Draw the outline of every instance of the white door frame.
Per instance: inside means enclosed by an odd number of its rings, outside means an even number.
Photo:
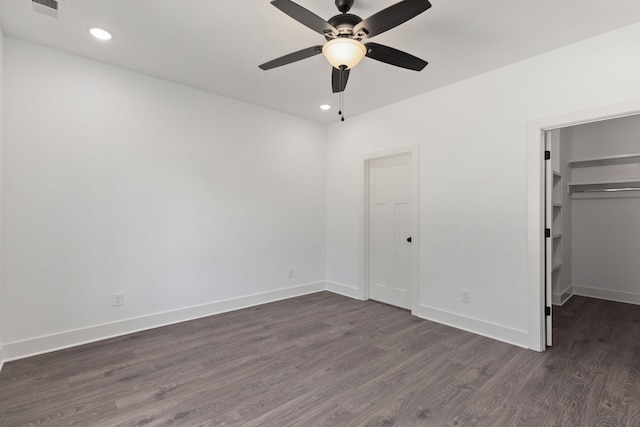
[[[419,246],[420,242],[419,235],[419,144],[401,146],[361,155],[360,170],[361,219],[363,217],[363,225],[360,231],[362,245],[360,293],[361,300],[369,300],[369,181],[369,166],[371,161],[402,154],[410,154],[411,158],[409,163],[411,174],[410,180],[411,212],[411,235],[412,239],[411,250],[412,282],[410,288],[411,313],[415,314],[419,300]]]
[[[545,207],[544,198],[545,194],[544,153],[545,148],[544,133],[550,130],[599,121],[640,114],[640,99],[636,100],[579,111],[533,121],[528,124],[527,139],[528,169],[528,223],[527,232],[528,236],[527,275],[527,280],[530,305],[529,340],[529,348],[539,351],[544,351],[546,347],[544,306],[545,308],[545,239],[544,235],[545,219]]]

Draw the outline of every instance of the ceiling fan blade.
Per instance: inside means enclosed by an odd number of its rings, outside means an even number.
[[[365,46],[367,50],[366,56],[373,59],[392,65],[412,70],[419,71],[425,68],[428,62],[407,53],[387,46],[374,43],[366,43]]]
[[[350,69],[341,70],[337,68],[333,67],[332,72],[332,87],[333,93],[337,93],[342,92],[345,90],[349,75]]]
[[[338,30],[333,26],[317,15],[290,0],[274,0],[270,3],[289,16],[299,22],[311,29],[323,35],[328,34],[338,35]]]
[[[288,54],[265,63],[258,66],[263,70],[267,70],[285,65],[304,59],[314,56],[322,52],[322,45],[307,48]]]
[[[373,15],[354,26],[353,33],[363,38],[370,38],[395,27],[409,20],[430,8],[432,4],[427,0],[403,0]]]

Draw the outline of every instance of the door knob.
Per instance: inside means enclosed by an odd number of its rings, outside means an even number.
[[[411,243],[412,241],[412,237],[408,237],[407,240],[407,242]]]

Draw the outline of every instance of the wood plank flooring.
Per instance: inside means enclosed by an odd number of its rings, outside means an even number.
[[[407,311],[371,301],[361,302],[327,292],[323,292],[147,331],[5,364],[0,376],[0,426],[8,426],[310,426],[640,426],[640,306],[576,297],[554,312],[554,348],[540,354],[411,316]]]

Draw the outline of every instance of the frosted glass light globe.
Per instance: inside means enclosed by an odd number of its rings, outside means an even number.
[[[362,58],[366,55],[366,47],[361,42],[347,38],[336,38],[326,43],[323,47],[322,52],[332,66],[339,69],[342,65],[348,69],[352,68],[359,63]]]

